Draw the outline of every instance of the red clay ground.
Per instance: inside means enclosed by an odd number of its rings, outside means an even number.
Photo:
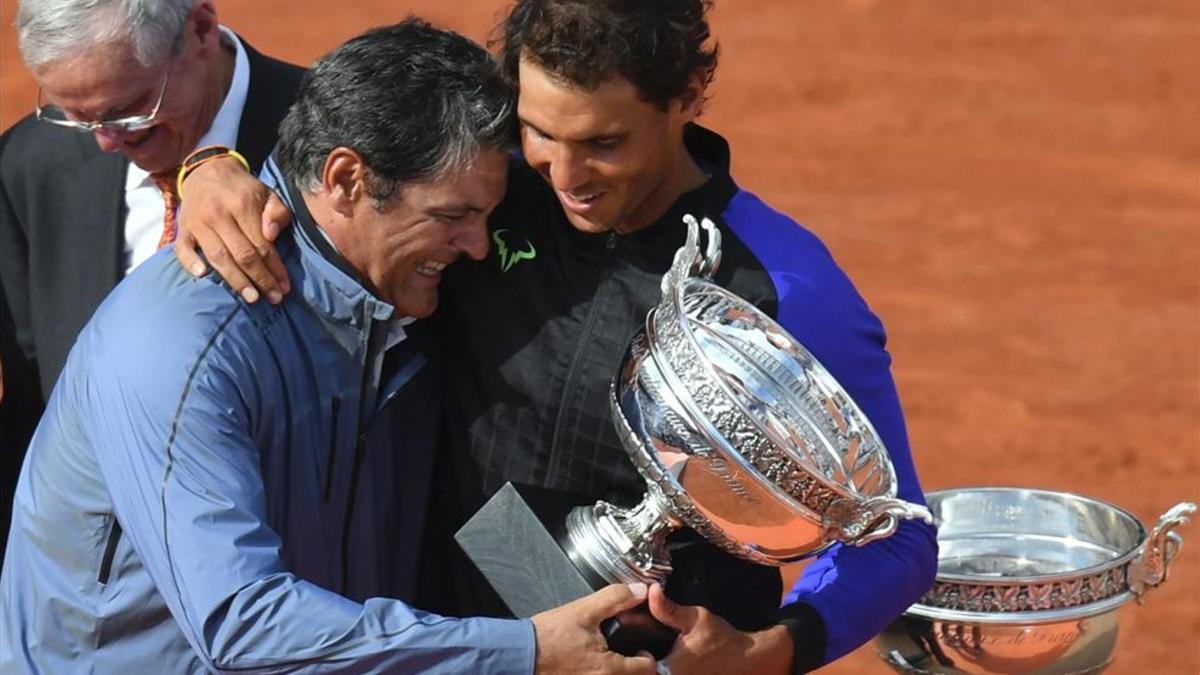
[[[739,181],[821,234],[889,328],[892,353],[918,463],[927,489],[984,484],[1029,486],[1078,492],[1122,505],[1148,522],[1179,500],[1200,501],[1200,25],[1200,5],[1189,0],[1009,0],[1005,2],[721,0],[713,20],[724,54],[706,121],[732,139]],[[481,39],[502,0],[306,2],[263,0],[219,3],[222,16],[261,50],[305,63],[367,26],[398,20],[411,11]],[[1169,583],[1140,606],[1127,606],[1115,673],[1200,674],[1200,523],[1182,531],[1189,541]],[[32,108],[33,90],[15,54],[12,0],[3,0],[1,129]],[[823,673],[885,672],[868,646]]]

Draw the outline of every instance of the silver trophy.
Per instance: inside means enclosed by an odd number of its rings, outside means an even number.
[[[928,500],[939,526],[939,561],[935,586],[876,640],[881,657],[897,671],[906,673],[975,674],[1025,673],[1047,675],[1101,672],[1110,662],[1117,639],[1119,607],[1162,583],[1183,542],[1176,530],[1197,509],[1195,504],[1183,502],[1166,511],[1149,533],[1136,517],[1112,504],[1067,493],[1017,488],[965,488],[929,493]]]
[[[627,349],[611,388],[612,419],[625,449],[646,482],[646,494],[636,506],[627,509],[605,502],[554,511],[555,500],[509,483],[456,534],[459,543],[515,615],[529,616],[613,582],[662,582],[672,571],[665,540],[674,530],[688,526],[726,552],[753,563],[775,566],[813,556],[836,542],[859,546],[892,535],[901,519],[933,519],[927,508],[898,499],[894,468],[874,428],[847,393],[801,344],[750,302],[710,282],[720,260],[720,233],[710,221],[686,216],[687,238],[661,284],[662,296]],[[699,243],[702,229],[707,238],[703,250]]]
[[[671,570],[664,542],[672,531],[686,525],[731,554],[759,564],[780,565],[814,555],[837,541],[858,546],[893,534],[900,519],[932,518],[927,508],[896,499],[896,477],[885,448],[867,418],[832,376],[785,330],[749,302],[711,282],[720,260],[720,233],[710,221],[687,216],[688,236],[661,284],[662,298],[629,346],[612,388],[612,417],[625,449],[648,485],[639,505],[627,510],[602,502],[572,511],[566,524],[572,556],[611,582],[660,582]],[[699,246],[700,229],[708,236],[703,252]]]

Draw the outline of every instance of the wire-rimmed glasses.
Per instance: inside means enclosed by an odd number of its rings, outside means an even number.
[[[86,133],[100,132],[117,133],[129,133],[143,130],[155,125],[157,115],[164,99],[170,76],[170,69],[164,77],[154,106],[150,113],[108,120],[83,121],[68,119],[61,109],[51,106],[43,107],[42,102],[42,90],[39,86],[35,112],[35,118],[40,121]]]

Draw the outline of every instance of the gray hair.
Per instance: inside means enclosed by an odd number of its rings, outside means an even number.
[[[137,61],[144,66],[152,66],[165,60],[180,50],[183,28],[197,0],[20,0],[16,24],[21,52],[26,65],[31,69],[76,55],[87,49],[120,43],[128,45]]]

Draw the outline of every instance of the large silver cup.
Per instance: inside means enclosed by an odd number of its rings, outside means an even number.
[[[629,510],[602,502],[572,510],[567,523],[568,552],[576,566],[586,566],[611,582],[652,582],[664,579],[671,570],[665,543],[671,531],[686,525],[735,556],[760,564],[779,565],[814,555],[837,541],[858,546],[891,535],[901,519],[932,519],[928,509],[896,498],[896,477],[885,448],[874,428],[847,393],[808,351],[774,321],[744,299],[710,282],[720,259],[720,235],[712,223],[687,216],[687,239],[662,282],[662,298],[630,345],[612,387],[611,410],[624,447],[648,485],[641,503]],[[699,245],[701,227],[708,238],[703,251]]]
[[[1181,547],[1182,537],[1175,531],[1197,507],[1185,501],[1166,511],[1150,531],[1132,514],[1111,504],[1068,493],[1016,488],[966,488],[929,493],[928,500],[939,527],[939,563],[935,586],[879,637],[875,643],[884,661],[902,673],[1059,675],[1100,672],[1111,662],[1118,632],[1118,608],[1165,581],[1171,563]]]

